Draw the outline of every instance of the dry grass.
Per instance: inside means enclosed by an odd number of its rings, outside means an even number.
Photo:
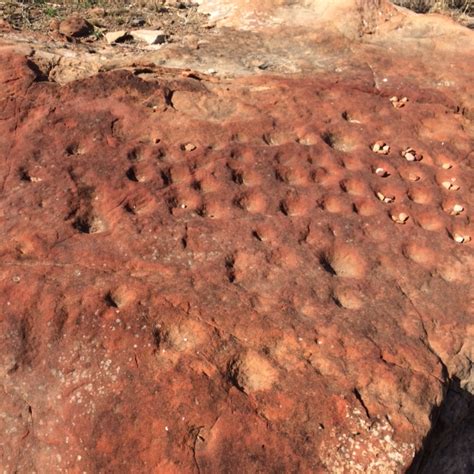
[[[103,31],[140,26],[153,28],[158,27],[167,31],[169,35],[181,33],[190,34],[198,30],[206,23],[189,1],[171,0],[0,0],[0,21],[3,17],[9,24],[18,29],[29,29],[35,31],[49,31],[50,24],[55,24],[53,20],[61,20],[75,14],[83,15],[96,27],[94,35],[101,35]]]
[[[391,0],[396,4],[413,10],[419,13],[435,12],[451,12],[470,15],[474,14],[474,0]],[[158,8],[167,3],[174,5],[181,3],[177,0],[85,0],[57,0],[53,3],[64,4],[72,4],[85,7],[102,6],[107,6],[122,7],[132,5],[142,8]],[[18,3],[29,4],[37,4],[46,3],[48,0],[17,0]],[[190,3],[186,1],[182,3]]]
[[[474,0],[393,0],[393,3],[413,10],[419,13],[438,12],[444,12],[459,15],[474,15]]]
[[[169,3],[173,6],[180,2],[168,2],[165,0],[12,0],[19,4],[29,5],[34,4],[38,5],[45,4],[72,5],[86,8],[97,7],[95,6],[103,7],[107,6],[120,8],[121,7],[135,6],[141,8],[157,8],[162,7]],[[0,0],[1,4],[3,0]]]
[[[162,15],[170,10],[179,12],[181,8],[193,4],[192,0],[0,0],[0,19],[3,17],[16,27],[23,27],[39,29],[46,23],[41,21],[41,17],[64,17],[71,13],[96,7],[103,7],[107,12],[107,19],[120,25],[123,21],[118,16],[130,16],[147,13],[143,16]],[[460,23],[474,29],[474,0],[391,0],[395,4],[408,8],[418,13],[436,12],[451,16]],[[114,17],[118,18],[112,21]]]

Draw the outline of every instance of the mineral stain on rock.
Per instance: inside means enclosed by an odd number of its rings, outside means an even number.
[[[250,2],[202,0],[201,10],[217,13],[198,50],[176,39],[156,49],[128,50],[129,45],[97,43],[99,54],[86,53],[79,37],[71,50],[54,41],[43,47],[41,37],[7,30],[0,39],[0,250],[1,301],[0,328],[0,467],[7,472],[238,472],[471,473],[473,324],[469,302],[473,266],[472,187],[473,129],[469,111],[474,106],[469,90],[474,61],[473,32],[442,17],[420,17],[385,2]]]

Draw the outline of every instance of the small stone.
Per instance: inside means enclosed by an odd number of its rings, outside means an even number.
[[[388,154],[390,150],[390,146],[384,142],[382,141],[376,141],[372,146],[372,151],[376,152],[375,153],[387,155]]]
[[[386,196],[382,193],[381,192],[377,192],[376,195],[379,200],[385,203],[391,203],[395,201],[395,197],[393,196]]]
[[[450,191],[456,191],[460,189],[460,186],[454,183],[455,179],[450,180],[452,181],[444,181],[442,182],[442,186],[446,189]]]
[[[470,241],[471,239],[471,237],[467,235],[464,235],[456,233],[453,236],[453,240],[454,240],[458,243],[466,243]]]
[[[193,151],[197,148],[196,145],[192,144],[193,143],[188,143],[182,146],[183,151],[189,151],[187,152]]]
[[[143,29],[141,30],[137,30],[130,32],[131,36],[136,40],[142,41],[150,45],[161,44],[165,43],[167,39],[166,34],[161,30],[147,30]]]
[[[132,27],[139,27],[144,25],[145,23],[145,19],[141,17],[136,18],[132,19],[130,23]]]
[[[417,154],[416,150],[412,149],[414,148],[409,147],[401,152],[401,156],[405,158],[408,162],[421,161],[422,159],[422,155]]]
[[[464,208],[463,206],[459,204],[455,204],[453,207],[451,215],[457,215],[461,214],[464,210]]]
[[[64,35],[68,37],[72,37],[76,38],[89,36],[94,30],[93,25],[83,18],[78,16],[71,16],[65,20],[61,21],[59,25],[59,32]]]
[[[381,177],[386,177],[390,176],[390,173],[383,168],[380,167],[375,170],[375,174],[376,174]]]
[[[443,162],[442,167],[444,170],[448,170],[452,168],[452,164],[448,163],[444,163]]]
[[[402,212],[399,213],[391,215],[392,220],[396,223],[401,224],[405,224],[409,218],[409,217],[406,213]]]
[[[407,104],[408,100],[407,96],[400,99],[396,96],[394,96],[389,99],[395,109],[396,107],[397,109],[402,108]]]
[[[109,44],[112,44],[121,40],[125,39],[128,33],[124,30],[120,31],[109,32],[104,35],[106,40]]]

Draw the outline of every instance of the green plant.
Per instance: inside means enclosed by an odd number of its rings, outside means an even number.
[[[104,35],[104,34],[100,29],[96,28],[95,28],[93,32],[93,35],[97,40],[103,37]]]
[[[58,15],[58,11],[56,8],[49,6],[45,8],[44,7],[43,11],[46,15],[50,17],[54,17]]]

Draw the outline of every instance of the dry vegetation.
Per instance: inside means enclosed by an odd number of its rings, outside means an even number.
[[[393,3],[413,10],[419,13],[438,12],[447,12],[459,15],[469,15],[474,14],[474,0],[393,0]]]
[[[75,5],[88,8],[96,6],[126,6],[133,4],[141,8],[145,7],[150,8],[160,8],[167,4],[174,6],[181,4],[186,5],[194,2],[187,0],[182,1],[178,0],[57,0],[54,2],[48,2],[45,0],[17,0],[16,3],[29,4],[39,4],[54,3]],[[474,14],[474,0],[391,0],[396,4],[413,10],[420,13],[425,13],[433,11],[454,11],[459,13]],[[0,3],[8,3],[10,0],[5,0]]]
[[[198,15],[194,0],[0,0],[0,20],[5,19],[13,26],[20,29],[45,30],[53,18],[61,19],[80,11],[89,11],[85,15],[90,19],[90,10],[103,9],[106,13],[97,25],[99,35],[104,29],[117,28],[143,20],[143,26],[152,27],[158,26],[171,32],[175,29],[183,26],[189,29],[188,22],[194,23],[197,28]],[[474,29],[474,0],[391,0],[396,4],[413,10],[419,13],[438,12],[450,15],[463,24]]]
[[[197,8],[190,1],[178,0],[0,0],[0,21],[3,17],[13,28],[47,32],[55,21],[63,19],[78,13],[88,19],[95,27],[95,35],[101,37],[104,32],[116,29],[131,28],[143,28],[162,29],[170,36],[176,33],[191,33],[198,32],[202,25],[206,25],[205,18],[197,12]]]

